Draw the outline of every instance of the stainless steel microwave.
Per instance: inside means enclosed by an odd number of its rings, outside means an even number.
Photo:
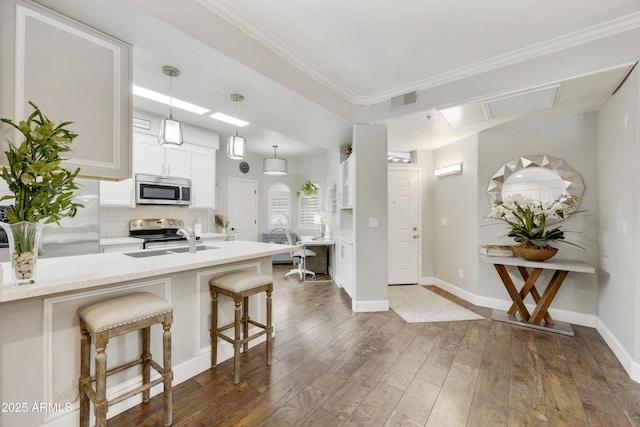
[[[191,180],[184,178],[167,177],[148,175],[142,175],[136,175],[136,203],[148,205],[191,205]]]

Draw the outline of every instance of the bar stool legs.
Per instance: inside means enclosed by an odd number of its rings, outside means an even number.
[[[211,355],[212,367],[217,366],[217,339],[220,338],[232,344],[234,352],[233,360],[234,372],[234,384],[238,384],[240,380],[240,364],[241,352],[248,352],[248,344],[250,340],[266,335],[266,363],[270,366],[272,358],[272,302],[273,280],[270,276],[244,271],[239,271],[210,280],[212,322],[211,333],[212,351]],[[266,324],[262,324],[251,319],[249,315],[249,296],[266,291]],[[223,326],[218,326],[218,313],[219,293],[232,298],[234,303],[234,322]],[[249,328],[250,324],[263,329],[252,335],[249,335]],[[234,329],[232,338],[221,332],[232,328]]]
[[[90,406],[93,401],[96,427],[106,427],[108,407],[141,393],[143,402],[149,402],[151,387],[162,382],[164,391],[163,398],[164,426],[170,426],[172,422],[172,387],[173,373],[171,369],[171,326],[173,318],[173,305],[149,293],[136,293],[93,304],[79,309],[81,341],[79,392],[79,419],[81,427],[88,427],[90,418]],[[119,366],[107,370],[107,346],[109,338],[141,330],[142,340],[142,351],[139,358]],[[108,400],[106,394],[106,381],[108,376],[128,369],[137,365],[142,365],[142,384],[134,389]],[[163,330],[163,364],[162,368],[152,359],[150,349],[150,326],[161,322]],[[95,377],[91,377],[90,358],[92,337],[95,341]],[[160,378],[151,380],[151,367],[160,374]],[[95,389],[91,386],[95,381]]]

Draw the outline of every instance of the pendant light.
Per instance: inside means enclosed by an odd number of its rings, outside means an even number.
[[[263,173],[267,175],[287,175],[287,159],[277,158],[276,150],[278,146],[273,144],[274,152],[274,158],[263,158]]]
[[[164,74],[170,77],[170,89],[169,116],[161,121],[159,131],[158,142],[162,145],[170,145],[179,146],[183,144],[183,136],[181,124],[179,121],[173,119],[172,114],[172,78],[179,76],[180,72],[177,68],[170,66],[163,66],[162,70]]]
[[[238,135],[238,103],[243,101],[244,97],[240,94],[231,94],[230,99],[236,103],[236,125],[234,134],[231,136],[229,138],[227,146],[227,156],[232,159],[237,160],[243,159],[246,155],[246,141],[244,137]]]

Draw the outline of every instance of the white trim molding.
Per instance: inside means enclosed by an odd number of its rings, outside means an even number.
[[[602,321],[595,315],[550,308],[549,311],[552,316],[559,320],[583,326],[595,328],[599,333],[620,362],[627,373],[633,381],[640,383],[640,363],[634,361],[633,359]],[[420,285],[427,285],[434,284],[444,290],[468,302],[478,306],[501,310],[507,310],[511,305],[511,301],[480,296],[476,295],[449,283],[433,277],[423,277],[420,281]],[[529,310],[533,310],[536,306],[525,304]]]
[[[389,302],[387,298],[387,300],[367,301],[362,301],[352,300],[352,310],[355,312],[372,312],[389,311]]]

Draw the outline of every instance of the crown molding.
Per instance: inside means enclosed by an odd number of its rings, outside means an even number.
[[[240,12],[230,3],[225,0],[195,0],[200,4],[216,14],[239,30],[282,58],[289,63],[314,79],[326,87],[352,103],[358,103],[353,100],[357,100],[360,96],[342,84],[321,68],[310,61],[302,54],[294,49],[278,38],[256,22]]]
[[[635,29],[640,28],[640,11],[581,30],[523,48],[417,81],[371,95],[358,94],[337,80],[327,72],[307,59],[304,55],[296,51],[256,22],[243,14],[227,0],[195,0],[200,4],[218,15],[229,23],[320,83],[352,103],[367,106],[386,101],[392,97],[413,91],[421,91],[486,72],[547,55]]]

